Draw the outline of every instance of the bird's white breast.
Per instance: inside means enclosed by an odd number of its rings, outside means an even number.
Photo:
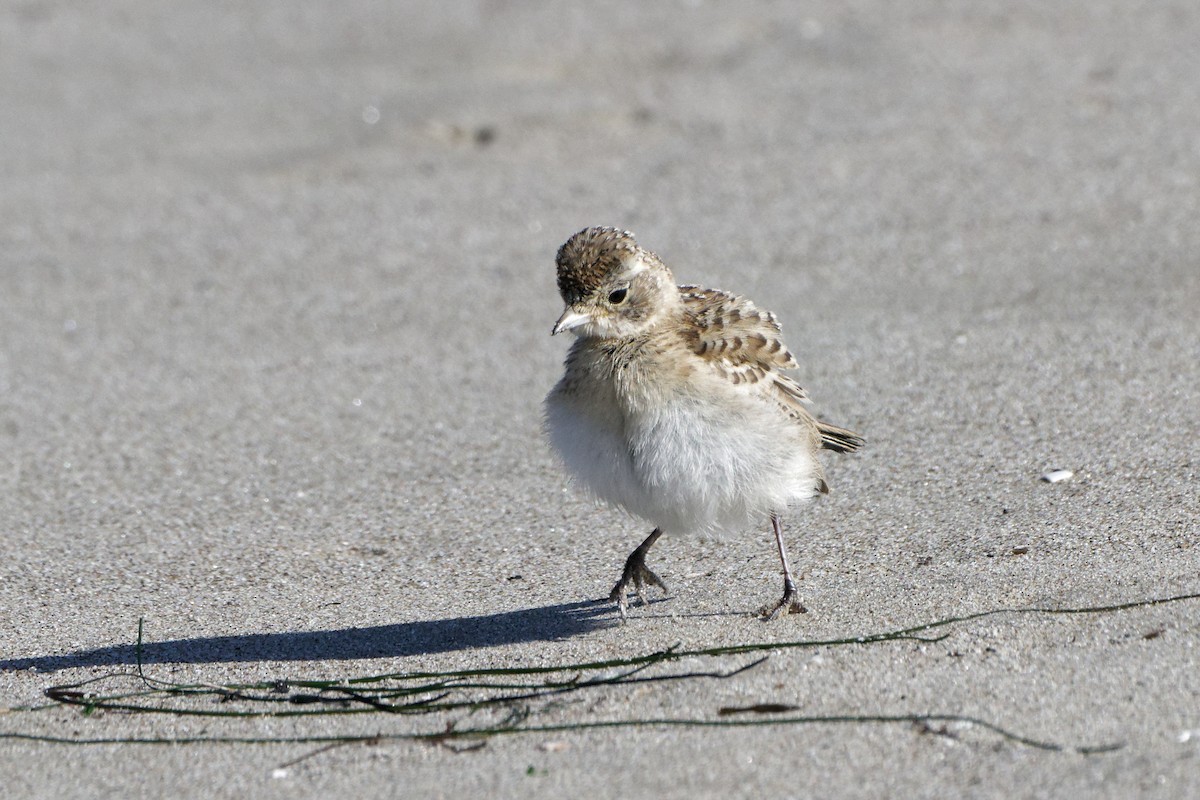
[[[811,448],[800,441],[790,420],[760,398],[716,384],[667,386],[657,385],[648,394],[635,398],[619,395],[611,382],[595,380],[566,392],[561,383],[546,400],[546,428],[552,445],[577,480],[592,493],[671,532],[728,530],[743,526],[766,512],[785,509],[789,502],[806,499],[815,494],[820,472]]]

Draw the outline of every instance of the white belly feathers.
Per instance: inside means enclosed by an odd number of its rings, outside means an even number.
[[[767,512],[785,510],[789,503],[809,499],[817,492],[821,469],[789,419],[759,399],[748,396],[734,407],[741,419],[732,419],[730,404],[714,404],[694,395],[677,394],[631,413],[610,398],[597,397],[609,387],[596,386],[597,393],[553,391],[546,401],[546,428],[552,445],[579,483],[596,497],[616,505],[672,533],[730,531],[746,525]]]

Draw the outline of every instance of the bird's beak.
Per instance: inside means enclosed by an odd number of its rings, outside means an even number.
[[[575,311],[571,306],[567,306],[561,316],[559,317],[552,330],[552,335],[556,335],[562,332],[570,330],[590,321],[591,317],[587,314]]]

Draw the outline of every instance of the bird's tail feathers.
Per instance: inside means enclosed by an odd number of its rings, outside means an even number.
[[[822,447],[839,453],[853,452],[865,445],[865,440],[860,436],[852,431],[822,422],[818,422],[818,428],[821,438]]]

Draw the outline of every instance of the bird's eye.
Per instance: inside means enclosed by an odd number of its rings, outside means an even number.
[[[608,302],[613,305],[619,305],[625,300],[628,290],[627,288],[620,288],[611,292],[608,297]]]

